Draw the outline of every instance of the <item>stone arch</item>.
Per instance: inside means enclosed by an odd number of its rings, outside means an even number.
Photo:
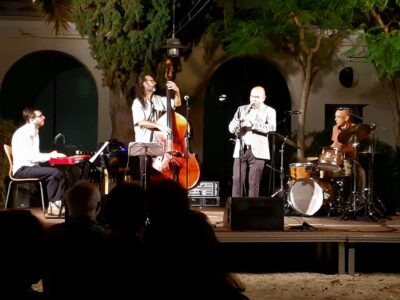
[[[65,137],[66,143],[59,146],[72,155],[76,150],[95,150],[97,145],[98,97],[96,83],[90,71],[79,61],[70,55],[63,52],[50,50],[42,50],[27,54],[13,64],[6,74],[2,83],[0,94],[0,118],[13,120],[17,123],[21,122],[21,110],[27,106],[33,106],[42,110],[46,116],[46,124],[41,130],[41,149],[46,152],[54,147],[54,136],[61,132]]]

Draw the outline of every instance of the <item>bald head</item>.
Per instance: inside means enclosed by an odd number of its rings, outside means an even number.
[[[265,89],[264,88],[260,86],[256,86],[251,90],[250,97],[250,103],[253,108],[257,108],[265,101],[266,97]]]

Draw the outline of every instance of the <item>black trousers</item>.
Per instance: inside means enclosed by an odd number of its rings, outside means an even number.
[[[232,197],[239,197],[243,196],[243,188],[248,174],[248,185],[249,189],[248,193],[248,197],[258,197],[259,195],[260,184],[265,163],[265,159],[259,159],[255,157],[250,149],[246,149],[242,157],[234,159],[233,174],[232,193]]]
[[[54,202],[58,200],[62,200],[66,187],[66,182],[64,174],[59,169],[50,167],[33,166],[35,167],[22,167],[14,174],[15,178],[38,178],[45,183],[45,186],[49,202]]]

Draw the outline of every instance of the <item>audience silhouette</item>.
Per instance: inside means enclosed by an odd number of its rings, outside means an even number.
[[[81,179],[66,191],[65,198],[68,215],[64,223],[53,225],[44,230],[39,221],[28,211],[0,211],[0,233],[3,238],[2,257],[6,258],[0,272],[0,299],[35,299],[58,300],[80,298],[94,299],[99,298],[122,299],[159,299],[161,293],[163,298],[184,299],[249,299],[242,293],[243,285],[226,269],[217,238],[205,214],[191,209],[187,191],[177,183],[171,180],[159,180],[150,184],[146,192],[141,186],[130,183],[121,183],[115,186],[105,198],[101,209],[105,224],[104,227],[96,221],[99,211],[101,197],[98,187],[90,182]],[[34,293],[31,288],[32,284],[36,283],[43,278],[43,293]]]
[[[48,254],[45,260],[45,274],[43,282],[44,290],[47,299],[66,299],[83,298],[94,299],[102,296],[105,287],[102,275],[104,271],[101,265],[101,261],[106,254],[104,246],[105,242],[105,231],[103,227],[97,223],[96,217],[100,200],[100,193],[98,187],[94,184],[84,180],[80,180],[67,190],[65,197],[68,215],[64,223],[54,225],[47,229],[45,239],[45,246]]]
[[[113,188],[108,195],[102,208],[105,220],[108,227],[108,236],[107,255],[103,261],[105,270],[105,275],[110,299],[134,299],[145,294],[145,255],[143,241],[143,236],[146,217],[145,208],[145,193],[141,186],[131,183],[120,183]]]
[[[237,280],[225,269],[222,256],[219,252],[218,242],[212,227],[203,213],[191,209],[186,190],[177,183],[171,180],[161,180],[151,184],[147,191],[147,202],[149,217],[149,224],[146,229],[144,238],[148,257],[148,283],[150,287],[157,287],[157,289],[149,289],[149,293],[163,291],[164,297],[171,297],[178,299],[248,299],[241,292],[241,283]],[[151,295],[152,299],[157,295]]]
[[[27,210],[8,210],[6,211],[0,211],[0,231],[1,241],[0,254],[2,261],[0,268],[0,299],[8,300],[17,299],[43,299],[43,294],[32,290],[31,285],[37,283],[42,278],[43,272],[43,266],[42,264],[44,256],[43,240],[44,236],[44,229],[40,221]]]

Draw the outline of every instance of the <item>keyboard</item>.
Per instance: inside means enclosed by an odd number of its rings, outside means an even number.
[[[88,160],[92,157],[92,155],[84,154],[82,155],[76,155],[67,157],[51,158],[48,162],[52,165],[74,165],[79,164]]]

